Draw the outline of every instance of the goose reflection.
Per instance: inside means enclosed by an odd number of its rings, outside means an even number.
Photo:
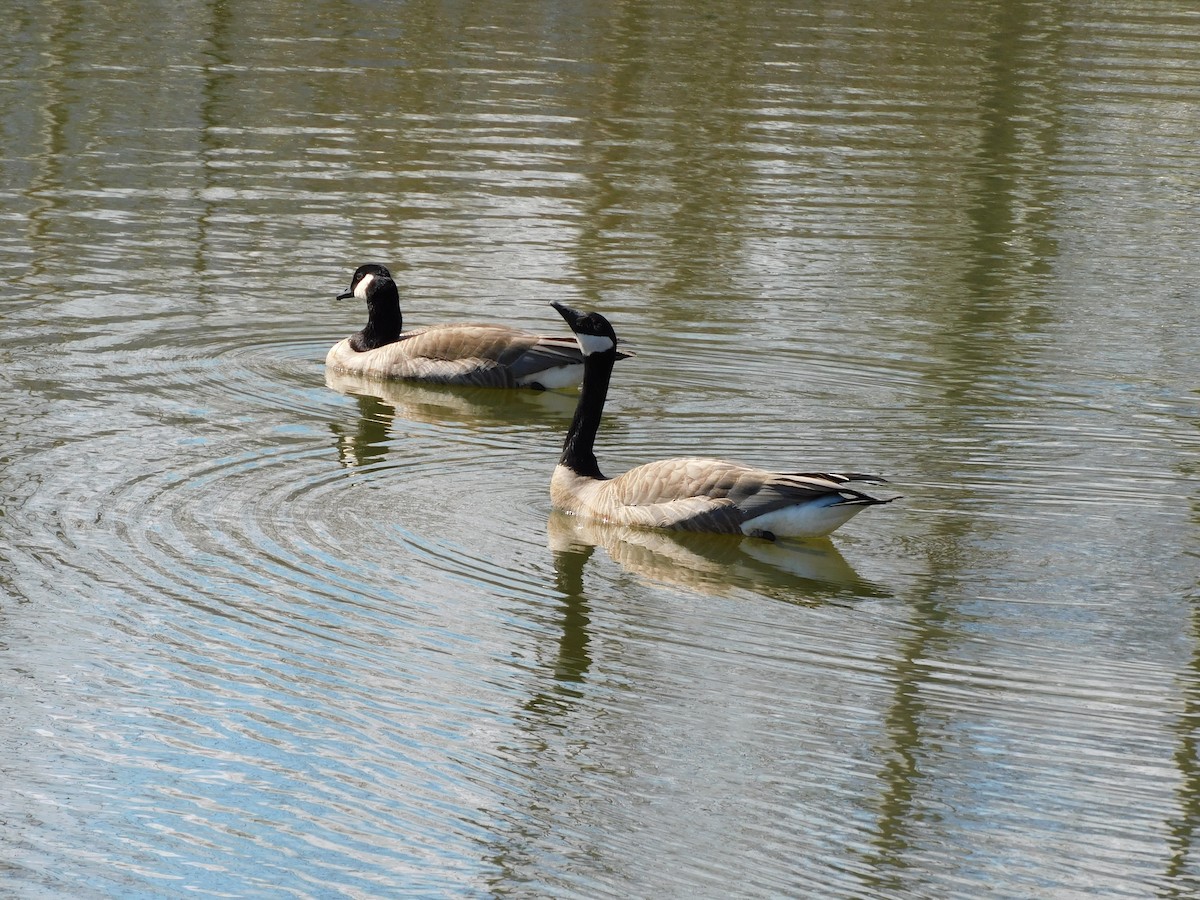
[[[713,596],[727,596],[737,590],[747,590],[772,598],[798,603],[819,603],[837,596],[882,597],[891,593],[861,577],[828,539],[802,542],[781,541],[771,542],[733,536],[640,529],[592,520],[555,510],[550,513],[547,525],[550,546],[561,578],[564,566],[581,567],[596,546],[604,549],[617,564],[635,575],[674,587]]]
[[[378,397],[368,393],[353,393],[359,412],[353,427],[341,422],[329,422],[329,427],[335,438],[339,461],[346,467],[366,467],[381,462],[386,454],[386,444],[389,427],[395,413],[395,409]]]
[[[559,643],[553,670],[558,692],[577,697],[577,691],[570,686],[584,683],[591,665],[588,628],[591,620],[584,588],[583,571],[595,548],[590,546],[571,547],[555,552],[554,564],[556,587],[562,597]],[[529,708],[545,704],[549,698],[543,695],[534,699]]]
[[[378,463],[386,456],[389,433],[394,420],[436,425],[451,421],[482,428],[509,425],[533,426],[558,431],[574,409],[575,399],[570,393],[518,391],[498,391],[487,388],[435,385],[414,382],[373,380],[356,374],[326,370],[326,385],[335,391],[355,398],[359,408],[359,419],[352,428],[341,422],[330,423],[330,428],[336,439],[339,458],[347,467],[362,467]]]

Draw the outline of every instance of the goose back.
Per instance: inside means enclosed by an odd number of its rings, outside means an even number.
[[[577,384],[582,377],[582,355],[574,338],[541,336],[503,326],[483,323],[465,323],[433,326],[401,333],[397,340],[375,349],[361,352],[354,350],[349,339],[338,342],[328,353],[325,365],[336,370],[379,379],[409,379],[435,383],[495,387],[538,386],[549,389]]]

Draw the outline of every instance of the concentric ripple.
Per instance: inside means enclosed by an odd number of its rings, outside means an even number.
[[[373,413],[324,385],[321,370],[294,345],[265,342],[251,354],[235,348],[217,357],[167,363],[114,353],[105,363],[107,392],[138,385],[138,407],[113,417],[98,396],[79,401],[65,414],[78,436],[41,452],[38,464],[50,473],[9,517],[39,530],[23,550],[30,565],[53,568],[57,595],[82,608],[77,640],[104,663],[89,676],[137,695],[92,763],[129,793],[124,807],[151,827],[124,849],[108,847],[107,855],[159,856],[180,839],[218,848],[236,841],[246,815],[269,825],[273,850],[291,857],[322,832],[369,868],[386,856],[388,868],[452,872],[470,843],[408,841],[401,852],[392,839],[398,828],[419,834],[432,810],[446,807],[448,795],[464,796],[458,816],[469,821],[478,806],[470,782],[421,749],[461,737],[468,758],[489,691],[484,683],[491,652],[479,643],[477,618],[497,620],[486,598],[510,594],[529,579],[504,570],[482,530],[463,540],[462,508],[467,496],[482,509],[499,504],[509,514],[491,527],[510,528],[522,517],[509,487],[464,490],[445,483],[444,472],[469,466],[482,456],[525,451],[529,429],[477,427],[445,439],[446,409],[421,419],[401,417],[421,405],[419,399],[374,398]],[[75,713],[50,740],[69,756],[90,742],[89,717]],[[379,428],[379,441],[346,449],[345,430]],[[392,781],[409,785],[404,805],[375,798]],[[98,652],[89,633],[126,648],[118,657]],[[347,886],[346,872],[326,872],[327,885]],[[444,682],[450,675],[480,687],[465,692]],[[448,672],[436,662],[443,654],[462,661]],[[264,887],[281,877],[269,867],[259,876]],[[108,421],[105,428],[77,421],[83,414]],[[105,817],[102,792],[89,819]],[[133,466],[128,452],[134,435],[141,451]],[[363,755],[342,753],[348,742],[363,748]],[[238,412],[218,421],[212,409]],[[198,772],[186,759],[208,759]],[[148,422],[151,397],[160,415]],[[336,835],[351,830],[353,847]],[[134,875],[117,870],[114,884]],[[503,399],[492,415],[504,420]]]

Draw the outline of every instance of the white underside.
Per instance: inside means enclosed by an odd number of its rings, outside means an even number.
[[[768,531],[778,537],[816,537],[828,535],[837,529],[865,507],[861,504],[838,503],[835,498],[830,506],[811,503],[783,508],[743,522],[741,526],[743,533],[749,535]]]
[[[581,382],[583,375],[583,363],[561,366],[531,374],[517,380],[517,384],[521,386],[528,386],[535,383],[548,390],[554,390],[574,386]]]

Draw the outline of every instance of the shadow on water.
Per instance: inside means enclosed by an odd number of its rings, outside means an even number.
[[[633,528],[589,520],[556,511],[547,520],[548,540],[561,579],[564,570],[583,567],[596,547],[603,548],[611,559],[627,571],[643,579],[710,596],[728,596],[741,590],[795,604],[817,604],[839,599],[889,597],[891,592],[862,578],[829,540],[806,542],[771,542],[734,536],[667,532]]]

